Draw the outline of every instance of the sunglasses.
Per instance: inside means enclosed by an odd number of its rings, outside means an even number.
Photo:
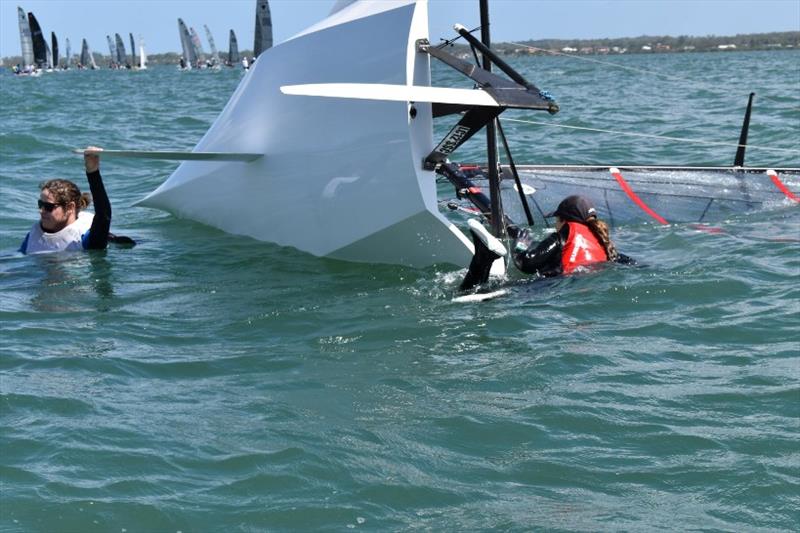
[[[65,205],[61,203],[56,203],[46,202],[41,200],[37,200],[39,209],[45,209],[43,210],[47,212],[51,212],[57,207]]]

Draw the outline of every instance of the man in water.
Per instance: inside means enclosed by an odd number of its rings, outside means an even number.
[[[109,240],[109,232],[112,210],[102,180],[99,169],[99,154],[102,148],[88,147],[84,152],[85,169],[91,193],[81,193],[77,185],[68,180],[56,179],[41,183],[38,203],[40,218],[32,227],[20,247],[20,252],[27,254],[96,249],[105,249]],[[93,199],[95,204],[95,214],[84,211]]]

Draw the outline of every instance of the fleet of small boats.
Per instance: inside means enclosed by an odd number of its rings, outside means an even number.
[[[26,13],[22,7],[18,7],[18,19],[20,35],[22,63],[13,67],[14,74],[22,76],[35,76],[58,69],[69,69],[73,62],[69,40],[66,38],[66,56],[62,60],[56,34],[52,31],[50,44],[46,41],[38,21],[32,12]],[[182,19],[178,19],[182,56],[180,62],[180,69],[204,68],[219,69],[223,64],[232,68],[240,63],[238,44],[234,31],[230,29],[229,40],[229,50],[224,64],[221,59],[208,25],[204,25],[205,32],[211,51],[210,57],[206,60],[201,41],[194,28],[187,28]],[[132,33],[129,33],[130,55],[128,55],[123,38],[118,32],[113,36],[106,35],[109,53],[108,68],[142,70],[147,69],[147,59],[142,38],[139,36],[138,57],[136,42]],[[262,18],[258,23],[259,32],[256,36],[255,45],[260,51],[272,45],[272,31],[267,0],[259,0],[257,4],[257,16]],[[80,69],[98,69],[97,64],[86,39],[84,37],[80,54],[77,58],[76,66]]]

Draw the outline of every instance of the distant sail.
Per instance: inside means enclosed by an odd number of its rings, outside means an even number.
[[[71,57],[71,46],[69,38],[65,38],[66,46],[66,51],[65,55],[64,68],[67,69],[70,67]]]
[[[112,39],[108,34],[107,39],[109,49],[110,57],[110,66],[112,67],[117,64],[116,58],[117,56],[116,48]]]
[[[220,59],[217,48],[216,48],[214,39],[212,35],[210,30],[206,24],[204,27],[211,51],[212,56],[214,65],[220,65]]]
[[[240,60],[240,57],[238,47],[238,42],[235,33],[231,28],[229,36],[229,45],[228,62],[229,66],[234,66],[238,64]]]
[[[85,38],[82,41],[82,47],[80,61],[81,66],[85,68],[97,69],[98,68],[90,48]]]
[[[116,55],[116,60],[117,64],[121,67],[127,64],[127,57],[126,52],[123,41],[119,33],[115,33]]]
[[[46,52],[46,61],[48,70],[52,70],[53,68],[53,58],[49,44],[45,42]]]
[[[26,67],[34,64],[34,55],[31,31],[27,15],[23,9],[19,6],[18,11],[18,18],[21,44],[22,64],[23,69]]]
[[[43,66],[47,64],[47,45],[38,22],[32,12],[28,12],[28,18],[33,45],[34,62],[38,68],[43,68]]]
[[[54,32],[51,32],[52,54],[52,68],[58,67],[59,57],[59,50],[57,38]]]
[[[197,61],[201,64],[205,64],[205,60],[204,53],[202,48],[202,44],[193,26],[190,30],[191,43],[193,46]]]
[[[136,49],[133,34],[129,32],[130,44],[131,45],[130,52],[131,59],[130,64],[132,66],[137,66],[136,51]]]
[[[139,69],[146,69],[147,59],[144,48],[144,41],[140,34],[139,39]]]
[[[258,57],[260,53],[267,49],[272,47],[273,43],[272,28],[272,23],[268,0],[257,0],[256,4],[254,51],[254,57]]]
[[[187,27],[181,18],[178,18],[179,34],[183,52],[183,57],[186,63],[186,68],[191,68],[196,63],[197,59],[191,39]]]

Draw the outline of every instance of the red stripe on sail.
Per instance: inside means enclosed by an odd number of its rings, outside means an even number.
[[[800,203],[800,199],[790,191],[787,187],[779,178],[777,174],[774,170],[768,170],[767,173],[774,185],[788,198],[796,202]]]
[[[640,199],[625,180],[618,168],[610,168],[610,172],[623,190],[634,203],[654,219],[663,225],[667,225],[668,223],[665,219],[655,212]]]

